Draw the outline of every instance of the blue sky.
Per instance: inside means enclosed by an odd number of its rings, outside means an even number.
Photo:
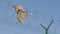
[[[59,21],[60,23],[60,0],[1,0],[0,3],[0,34],[45,34],[45,30],[39,25],[42,24],[46,27],[48,26],[53,16],[54,20],[54,21],[49,30],[49,34],[60,34],[60,26],[59,28],[60,24]],[[14,5],[19,5],[23,6],[27,11],[28,9],[28,17],[30,21],[31,25],[27,26],[28,23],[26,19],[24,22],[24,25],[20,24],[17,18],[16,13],[16,12],[12,6]],[[32,16],[31,14],[32,12]],[[5,20],[6,19],[8,20]]]

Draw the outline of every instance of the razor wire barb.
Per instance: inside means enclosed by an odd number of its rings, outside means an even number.
[[[40,24],[43,29],[44,29],[46,34],[48,34],[48,31],[50,27],[54,21],[54,20],[53,18],[47,28],[45,27],[41,24]]]

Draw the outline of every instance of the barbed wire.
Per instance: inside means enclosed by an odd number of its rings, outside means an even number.
[[[17,34],[21,34],[22,33],[18,33],[13,31],[7,30],[9,29],[0,28],[0,30],[5,31],[6,31]]]
[[[15,13],[13,14],[10,17],[7,17],[7,18],[0,18],[0,20],[5,21],[5,24],[7,22],[7,25],[10,24],[10,26],[14,26],[15,24],[19,22],[14,22],[14,21],[11,21],[7,19],[9,19],[16,14]],[[40,25],[39,26],[37,26],[38,28],[35,28],[36,27],[30,26],[30,25],[28,26],[28,25],[23,25],[23,29],[28,29],[28,30],[36,31],[37,30],[38,33],[40,28]],[[12,6],[14,4],[11,2],[8,1],[9,2],[7,7]],[[13,33],[13,31],[9,31],[9,30],[3,28],[0,28],[0,30],[4,30],[9,32],[12,32]],[[54,31],[50,31],[54,33]],[[35,18],[38,17],[35,15],[36,17]],[[14,32],[14,33],[17,33],[17,32]],[[36,19],[34,19],[36,21]],[[10,23],[8,23],[9,21]],[[20,34],[19,32],[18,34]],[[58,32],[57,34],[59,34]],[[44,18],[46,18],[44,17]],[[2,23],[4,23],[2,22]],[[12,23],[12,24],[11,23]]]
[[[38,28],[35,28],[35,27],[31,26],[30,25],[28,26],[28,25],[24,25],[24,24],[22,25],[24,27],[23,29],[33,30],[34,31],[36,30],[39,31]],[[0,20],[5,21],[5,24],[7,22],[7,24],[10,24],[12,27],[13,25],[15,23],[15,24],[19,22],[10,21],[10,20],[8,21],[8,19],[2,19],[1,17]],[[8,23],[9,21],[10,23]],[[12,24],[11,23],[12,23]]]

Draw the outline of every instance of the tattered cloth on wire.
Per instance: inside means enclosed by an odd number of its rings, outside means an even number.
[[[17,12],[17,17],[19,21],[19,22],[23,24],[23,23],[26,18],[29,22],[28,17],[28,12],[21,6],[14,5],[13,8],[14,6],[14,8]]]

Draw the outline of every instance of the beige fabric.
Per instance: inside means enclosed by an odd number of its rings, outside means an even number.
[[[18,9],[23,10],[23,8],[24,7],[15,5],[13,6],[16,11],[20,10]]]
[[[21,6],[13,6],[18,13],[17,15],[17,17],[20,23],[23,23],[25,19],[28,19],[28,15],[26,10],[24,10],[25,9]],[[20,11],[18,12],[18,10],[22,10],[23,11]]]

